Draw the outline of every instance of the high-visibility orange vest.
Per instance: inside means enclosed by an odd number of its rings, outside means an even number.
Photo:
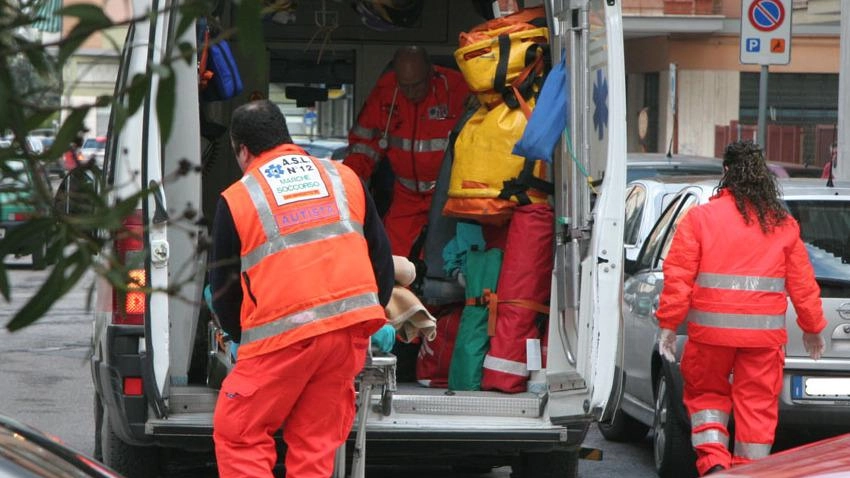
[[[248,166],[242,179],[225,190],[223,196],[229,206],[241,244],[241,284],[243,292],[241,311],[242,341],[239,352],[240,359],[272,352],[304,339],[367,321],[365,332],[374,332],[386,322],[384,311],[378,300],[378,289],[363,232],[366,204],[362,185],[355,173],[343,165],[311,157],[301,148],[287,143],[263,153]]]

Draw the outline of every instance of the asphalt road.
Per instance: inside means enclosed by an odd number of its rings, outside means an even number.
[[[88,455],[93,453],[93,392],[89,365],[91,321],[85,307],[93,280],[92,274],[87,276],[44,317],[34,324],[15,333],[9,333],[5,326],[19,307],[36,294],[48,271],[31,271],[28,267],[19,267],[10,271],[12,303],[0,305],[0,342],[2,346],[0,372],[0,413],[29,424],[60,439],[68,445]],[[593,426],[584,446],[603,449],[603,461],[580,461],[580,477],[620,477],[645,478],[654,477],[650,437],[637,444],[607,443]],[[439,468],[420,470],[397,468],[388,469],[369,468],[369,478],[402,476],[423,478],[436,476],[455,478],[474,477],[509,478],[510,467],[501,468],[485,475],[466,475]],[[211,470],[199,476],[215,475]],[[28,264],[28,259],[22,259],[21,264]]]

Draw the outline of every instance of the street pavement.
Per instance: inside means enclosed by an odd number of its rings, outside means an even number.
[[[12,303],[0,305],[0,343],[2,347],[0,373],[0,413],[14,418],[61,439],[67,445],[89,455],[93,453],[93,392],[89,363],[92,324],[86,305],[91,297],[94,276],[90,273],[60,301],[50,309],[47,315],[31,326],[14,333],[7,332],[5,325],[25,302],[36,294],[48,271],[29,270],[29,258],[16,261],[21,265],[10,271]],[[581,460],[579,471],[580,477],[618,477],[647,478],[655,476],[652,463],[652,448],[650,436],[636,444],[607,443],[593,425],[584,446],[603,449],[603,461]],[[504,467],[483,475],[460,474],[439,468],[419,470],[395,467],[388,469],[369,469],[369,478],[402,476],[423,478],[436,476],[454,478],[476,477],[505,478],[510,477],[510,467]],[[215,474],[209,470],[198,475],[205,477]]]

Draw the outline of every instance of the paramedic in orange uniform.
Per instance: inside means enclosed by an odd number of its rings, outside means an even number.
[[[271,477],[276,458],[274,434],[282,426],[287,449],[285,464],[288,478],[326,478],[332,474],[335,451],[349,435],[355,412],[354,379],[364,365],[370,335],[386,323],[384,308],[392,292],[394,268],[388,241],[372,201],[360,179],[345,165],[308,156],[304,150],[292,144],[283,115],[277,106],[265,99],[245,104],[234,111],[231,124],[231,143],[244,176],[224,191],[215,216],[210,278],[214,307],[225,331],[240,344],[237,363],[222,385],[214,413],[214,440],[220,477]]]
[[[369,179],[377,164],[386,156],[395,175],[392,202],[383,220],[394,254],[409,257],[414,242],[426,224],[431,201],[450,132],[461,115],[469,92],[465,81],[459,72],[431,64],[428,54],[420,47],[401,47],[394,55],[392,69],[381,76],[366,101],[349,135],[349,154],[344,162],[365,180]]]
[[[675,361],[676,329],[684,320],[688,319],[688,338],[681,361],[684,390],[683,396],[692,426],[692,443],[696,451],[698,472],[702,475],[768,456],[774,440],[783,375],[787,294],[795,307],[807,352],[815,360],[820,358],[825,345],[820,333],[825,326],[819,288],[796,222],[783,206],[775,179],[766,166],[762,150],[751,142],[735,142],[727,147],[723,160],[724,172],[718,192],[709,203],[689,210],[679,224],[663,266],[664,282],[657,315],[660,327],[659,350],[670,361]],[[733,410],[735,418],[734,456],[729,455],[727,421]]]

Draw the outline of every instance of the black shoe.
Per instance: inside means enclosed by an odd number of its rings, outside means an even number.
[[[716,472],[724,471],[726,468],[721,465],[715,465],[706,471],[706,472],[703,476],[712,474]]]

